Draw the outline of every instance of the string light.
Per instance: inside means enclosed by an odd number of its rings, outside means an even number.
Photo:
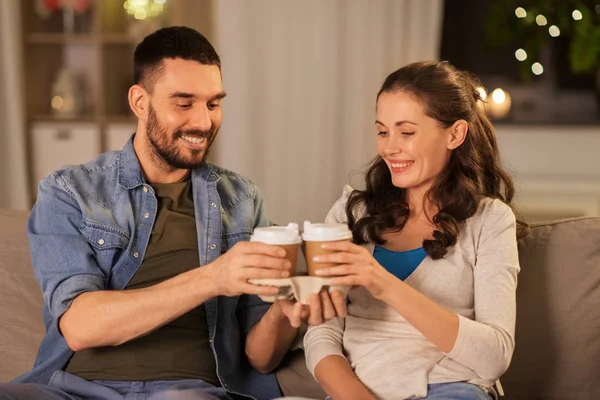
[[[531,66],[532,72],[536,75],[541,75],[544,71],[543,67],[538,61]]]
[[[166,0],[128,0],[124,2],[124,7],[129,15],[132,15],[135,19],[142,20],[149,18],[155,18],[159,16],[163,13]]]
[[[491,102],[486,104],[486,111],[492,118],[497,119],[502,119],[508,116],[512,104],[510,95],[504,90],[500,88],[497,88],[492,91],[491,96]]]
[[[578,10],[574,10],[572,13],[572,18],[577,21],[582,19],[583,17],[582,12]]]
[[[518,7],[515,11],[515,15],[519,18],[525,18],[527,15],[527,13],[525,9],[521,7]]]
[[[506,93],[500,88],[496,88],[492,93],[492,101],[496,104],[501,104],[505,102],[506,100]]]
[[[547,20],[545,16],[540,14],[540,15],[537,16],[535,20],[536,22],[539,26],[543,26],[547,25]]]
[[[525,61],[527,58],[527,54],[525,50],[521,48],[515,51],[515,56],[518,61]]]
[[[559,28],[555,25],[553,25],[549,27],[549,32],[550,36],[554,37],[558,37],[560,35],[560,31]]]
[[[485,101],[487,97],[487,93],[484,87],[478,86],[476,89],[478,92],[480,96],[481,100]]]

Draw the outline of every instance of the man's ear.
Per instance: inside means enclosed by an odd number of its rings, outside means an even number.
[[[131,86],[128,93],[128,98],[129,104],[131,109],[138,119],[142,120],[146,120],[148,115],[148,110],[150,101],[150,97],[148,93],[141,85],[136,84]]]
[[[447,147],[449,150],[453,150],[459,147],[464,142],[466,138],[468,133],[469,127],[468,123],[462,119],[455,122],[449,129],[449,133]]]

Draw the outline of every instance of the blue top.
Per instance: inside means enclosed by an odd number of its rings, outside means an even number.
[[[130,139],[122,151],[107,153],[86,165],[66,167],[51,174],[40,182],[37,200],[28,222],[28,234],[34,271],[43,291],[45,306],[43,312],[46,330],[33,370],[15,381],[48,384],[53,371],[64,369],[73,353],[58,330],[58,320],[79,293],[98,290],[123,290],[142,263],[157,211],[157,200],[152,187],[145,182],[141,167]],[[248,179],[204,162],[191,176],[197,230],[200,265],[205,265],[215,260],[239,241],[247,241],[255,227],[271,225],[264,211],[262,198],[257,188]],[[225,389],[232,393],[243,394],[262,400],[281,396],[275,374],[262,374],[251,367],[244,352],[244,338],[271,305],[263,302],[257,296],[243,295],[238,297],[219,296],[208,300],[205,304],[211,345],[217,364],[217,373]]]
[[[422,261],[426,258],[427,254],[422,247],[413,250],[398,252],[389,250],[379,246],[375,246],[373,256],[386,270],[398,278],[404,280],[415,271]]]

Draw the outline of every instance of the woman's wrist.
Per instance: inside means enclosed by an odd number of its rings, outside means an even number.
[[[396,300],[403,290],[406,283],[391,274],[390,275],[389,279],[386,279],[384,286],[379,299],[389,305],[392,301]]]

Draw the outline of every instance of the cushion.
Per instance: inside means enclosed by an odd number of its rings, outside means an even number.
[[[567,220],[544,224],[533,225],[530,235],[519,243],[521,270],[517,292],[516,348],[510,368],[501,380],[508,399],[527,399],[562,400],[566,399],[593,400],[600,399],[600,263],[600,216]]]
[[[41,311],[43,302],[40,288],[32,273],[28,243],[26,235],[27,212],[0,209],[0,361],[0,382],[11,380],[32,368],[38,348],[45,331]]]
[[[288,353],[276,373],[279,385],[282,391],[285,396],[301,396],[302,398],[317,399],[323,399],[327,396],[307,368],[303,349],[298,349]]]

